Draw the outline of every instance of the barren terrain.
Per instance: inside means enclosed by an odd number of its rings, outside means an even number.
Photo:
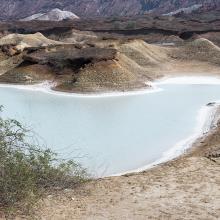
[[[0,43],[0,83],[23,84],[32,84],[46,81],[53,82],[55,90],[80,93],[139,90],[150,86],[152,81],[161,77],[187,75],[210,75],[220,76],[220,62],[219,19],[197,17],[179,18],[173,18],[169,22],[168,18],[151,18],[147,17],[136,17],[133,27],[129,18],[98,20],[83,20],[76,22],[52,22],[29,22],[0,23],[1,34]],[[95,220],[108,219],[129,219],[133,220],[160,219],[219,219],[220,213],[220,123],[218,123],[209,134],[198,140],[190,151],[176,159],[140,173],[129,174],[122,176],[93,180],[75,189],[68,189],[48,194],[35,206],[32,217],[22,216],[16,219],[75,219]]]
[[[189,152],[176,159],[140,173],[135,173],[117,177],[110,177],[102,179],[94,180],[75,190],[65,190],[61,193],[49,195],[41,201],[35,212],[38,219],[95,219],[110,219],[114,220],[129,219],[135,220],[156,219],[205,219],[215,220],[219,219],[220,213],[220,149],[219,145],[220,139],[220,123],[215,126],[210,133],[196,142]]]

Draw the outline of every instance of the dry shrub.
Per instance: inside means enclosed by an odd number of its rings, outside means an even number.
[[[75,187],[77,185],[88,179],[88,175],[85,169],[84,169],[77,163],[72,160],[63,160],[57,159],[57,155],[49,149],[41,149],[38,145],[30,144],[27,140],[27,136],[29,133],[18,121],[11,119],[3,119],[0,115],[0,207],[14,207],[20,204],[29,206],[46,190],[69,188]]]

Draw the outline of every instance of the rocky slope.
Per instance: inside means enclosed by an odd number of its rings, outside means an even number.
[[[214,73],[219,74],[220,60],[220,48],[208,40],[200,38],[186,42],[179,40],[172,46],[149,44],[140,39],[130,39],[124,38],[114,39],[103,37],[99,37],[95,38],[90,32],[77,31],[77,38],[73,31],[66,39],[66,35],[60,36],[59,41],[49,39],[39,33],[33,34],[10,34],[0,38],[0,82],[8,83],[29,84],[42,82],[46,80],[53,81],[56,85],[53,89],[64,91],[86,93],[93,92],[122,91],[142,89],[150,85],[150,81],[160,77],[178,73],[186,74],[195,72]],[[84,39],[83,35],[86,35],[86,41],[77,40],[80,36]]]
[[[60,21],[68,19],[72,20],[74,19],[78,19],[80,18],[73,13],[68,11],[63,11],[59,9],[55,8],[57,9],[52,9],[52,10],[46,13],[41,13],[35,14],[31,16],[27,17],[23,19],[20,20],[23,21],[29,21],[33,20],[50,21]]]
[[[177,10],[181,8],[186,8],[190,7],[194,5],[201,5],[199,11],[205,11],[213,9],[220,9],[220,0],[155,0],[128,0],[124,1],[118,0],[93,0],[89,1],[85,0],[65,0],[61,1],[57,0],[31,0],[33,1],[25,0],[0,0],[0,20],[15,19],[19,19],[27,17],[39,13],[44,13],[50,11],[51,9],[58,8],[64,10],[70,11],[76,14],[81,17],[108,16],[128,16],[141,14],[148,13],[166,14]]]
[[[53,89],[71,92],[85,92],[124,91],[143,88],[150,85],[150,81],[162,76],[179,73],[187,74],[190,73],[215,73],[219,75],[220,51],[220,43],[219,39],[220,33],[220,25],[218,16],[209,18],[201,19],[197,16],[186,18],[161,16],[155,17],[148,15],[132,18],[127,18],[123,17],[117,18],[80,19],[71,21],[48,21],[8,22],[0,23],[0,82],[27,84],[38,83],[47,80],[55,82],[57,86]]]

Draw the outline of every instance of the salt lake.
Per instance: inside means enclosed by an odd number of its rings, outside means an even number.
[[[210,102],[220,100],[220,83],[210,83],[206,80],[202,83],[186,83],[183,81],[174,84],[171,80],[164,83],[155,83],[156,89],[149,92],[144,92],[113,95],[108,96],[102,95],[86,96],[88,95],[66,95],[62,93],[51,92],[35,89],[24,89],[24,87],[8,86],[0,85],[0,105],[4,106],[3,116],[17,119],[36,133],[39,142],[59,153],[60,157],[69,159],[75,158],[88,168],[91,173],[96,176],[103,176],[112,175],[145,168],[149,165],[161,161],[169,159],[183,152],[187,146],[183,140],[188,140],[204,130],[205,123],[208,123],[206,119],[210,117],[211,107],[206,105]]]

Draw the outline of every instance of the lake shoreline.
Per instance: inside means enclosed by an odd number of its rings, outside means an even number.
[[[146,219],[146,217],[152,217],[152,219],[197,219],[198,215],[203,219],[217,219],[220,213],[219,194],[220,187],[219,183],[220,162],[220,109],[218,106],[218,113],[213,120],[213,126],[207,134],[196,140],[191,148],[184,154],[176,158],[144,171],[136,173],[131,173],[120,176],[115,176],[96,179],[81,186],[77,189],[72,190],[70,189],[47,196],[37,205],[35,214],[39,218],[43,218],[48,219],[65,214],[65,216],[74,216],[75,219],[102,219],[103,215],[107,219],[126,219],[127,216],[130,219]]]
[[[152,163],[136,169],[117,174],[111,175],[109,176],[121,176],[133,173],[137,173],[145,171],[154,167],[159,166],[162,164],[182,156],[189,153],[191,148],[202,138],[212,132],[212,128],[215,127],[220,117],[220,104],[216,102],[211,106],[204,106],[199,110],[197,119],[197,123],[195,126],[194,132],[190,136],[185,138],[181,140],[168,150],[163,153],[162,157]]]
[[[216,113],[213,117],[203,118],[211,122],[208,131],[206,130],[204,135],[196,138],[192,145],[182,154],[172,159],[140,172],[127,173],[123,175],[95,179],[75,189],[67,189],[49,194],[36,204],[34,216],[39,219],[58,219],[65,214],[65,218],[72,216],[76,219],[104,219],[110,219],[114,216],[114,219],[126,219],[126,217],[132,219],[146,219],[146,216],[158,219],[178,219],[182,218],[186,219],[191,218],[196,220],[198,212],[205,219],[213,219],[220,214],[215,210],[219,210],[219,193],[220,187],[218,183],[220,182],[220,161],[216,156],[216,152],[220,151],[220,125],[219,120],[220,112],[220,108],[216,106],[209,106],[209,115],[212,113]],[[210,77],[210,83],[219,84],[215,78]],[[211,209],[207,207],[207,202],[215,208]],[[159,81],[154,84],[159,86],[162,81]],[[199,83],[205,83],[204,78]],[[177,79],[172,83],[179,83]],[[193,206],[193,211],[189,208]],[[173,215],[173,210],[176,210]]]
[[[54,84],[47,81],[43,83],[39,84],[31,85],[24,85],[4,84],[0,84],[0,87],[12,88],[28,90],[47,93],[54,95],[58,95],[82,98],[84,97],[89,98],[94,98],[107,97],[139,95],[149,93],[153,93],[162,91],[159,85],[168,84],[207,84],[220,85],[220,78],[212,76],[211,77],[203,76],[174,76],[170,77],[166,77],[156,80],[152,82],[151,87],[143,90],[120,92],[99,93],[87,94],[69,93],[57,91],[52,90],[51,88]],[[173,159],[177,158],[182,155],[191,148],[194,143],[200,138],[204,135],[204,132],[208,133],[213,125],[213,118],[218,107],[217,104],[213,106],[203,106],[200,110],[198,114],[197,124],[195,126],[195,131],[190,136],[185,138],[186,139],[181,140],[168,150],[163,153],[162,157],[151,163],[142,167],[133,170],[129,170],[125,172],[117,174],[109,175],[112,176],[117,176],[126,175],[130,173],[142,172],[147,169],[154,167]],[[204,125],[209,123],[208,127]]]
[[[165,75],[154,79],[148,82],[143,82],[146,86],[124,89],[125,90],[119,89],[115,89],[113,90],[109,89],[103,90],[105,89],[94,91],[96,90],[92,90],[88,92],[77,91],[59,90],[53,88],[57,85],[56,82],[47,80],[43,82],[39,83],[31,84],[24,84],[4,83],[0,82],[0,87],[8,87],[27,90],[35,91],[39,91],[56,95],[70,96],[79,97],[99,97],[118,96],[142,94],[150,93],[160,91],[162,91],[157,87],[162,84],[212,84],[217,85],[215,84],[220,84],[220,76],[216,74],[208,75],[206,74],[192,73],[189,75],[184,74],[178,75],[180,74]]]

